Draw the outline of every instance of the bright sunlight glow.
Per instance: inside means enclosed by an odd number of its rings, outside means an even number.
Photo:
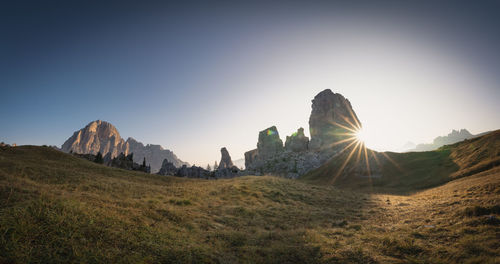
[[[357,140],[363,142],[365,142],[367,138],[366,132],[362,129],[359,129],[355,134]]]

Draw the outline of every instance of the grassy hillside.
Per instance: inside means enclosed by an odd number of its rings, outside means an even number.
[[[349,158],[350,148],[318,168],[300,178],[309,183],[333,185],[355,189],[362,189],[380,192],[406,193],[440,185],[451,180],[481,172],[500,165],[500,129],[480,137],[450,145],[444,146],[435,151],[399,153],[387,152],[381,153],[368,150],[365,159],[364,152],[357,157],[358,150]],[[344,170],[340,169],[347,160]]]
[[[226,180],[209,181],[151,175],[101,166],[49,148],[28,146],[0,149],[0,263],[239,263],[437,263],[441,262],[498,263],[500,229],[497,218],[484,216],[490,214],[498,216],[500,201],[500,170],[494,168],[485,172],[453,181],[443,186],[409,196],[366,194],[273,177],[244,177]]]

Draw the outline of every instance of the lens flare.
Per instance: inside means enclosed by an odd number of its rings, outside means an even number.
[[[270,130],[271,129],[267,130],[267,135],[272,135],[276,134],[276,131]]]
[[[358,129],[360,130],[356,131],[355,136],[357,140],[362,142],[364,143],[366,141],[367,137],[366,132],[362,129]]]

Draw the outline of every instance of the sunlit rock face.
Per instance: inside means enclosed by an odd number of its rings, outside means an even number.
[[[311,140],[309,143],[309,149],[316,151],[331,148],[337,142],[338,142],[350,136],[345,134],[350,134],[354,133],[348,129],[356,130],[360,127],[360,123],[349,101],[340,94],[333,93],[330,89],[326,89],[315,96],[312,102],[312,109],[309,121],[309,125]]]
[[[104,155],[110,152],[112,157],[116,157],[125,148],[125,141],[121,138],[119,133],[115,127],[112,124],[99,120],[90,123],[85,127],[74,133],[62,146],[62,150],[66,152],[73,152],[83,154],[92,154],[96,155],[99,151]]]
[[[151,166],[151,171],[156,172],[160,169],[164,159],[171,161],[175,166],[179,167],[183,165],[187,165],[187,163],[182,161],[171,151],[167,149],[163,149],[160,145],[151,145],[149,144],[145,146],[131,137],[126,140],[122,139],[117,129],[111,124],[102,120],[97,120],[90,123],[86,126],[73,134],[62,146],[62,151],[84,154],[96,154],[100,151],[103,156],[109,155],[110,158],[116,158],[121,152],[125,155],[133,154],[133,161],[137,163],[142,164],[144,158],[146,158],[146,163]]]
[[[230,156],[229,153],[225,147],[221,148],[221,158],[218,169],[221,169],[230,168],[234,166]]]
[[[304,135],[304,130],[303,128],[299,128],[296,132],[291,135],[286,137],[285,145],[285,149],[289,151],[298,152],[306,151],[308,150],[309,138]]]

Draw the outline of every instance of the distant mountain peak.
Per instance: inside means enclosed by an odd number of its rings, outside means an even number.
[[[413,149],[409,151],[427,151],[434,150],[444,145],[447,145],[456,143],[461,141],[479,136],[480,135],[474,135],[470,133],[467,129],[464,128],[459,130],[453,129],[450,133],[445,136],[439,136],[435,138],[431,144],[419,144]]]
[[[77,131],[62,144],[61,150],[67,152],[73,152],[83,154],[97,154],[99,151],[104,156],[108,154],[112,157],[115,157],[122,153],[126,155],[133,153],[134,162],[141,163],[145,157],[147,162],[151,166],[152,173],[158,171],[161,167],[161,163],[165,158],[172,162],[176,167],[189,164],[182,161],[171,151],[167,149],[163,149],[160,145],[145,145],[131,137],[125,141],[120,135],[116,127],[108,122],[100,120],[95,120],[86,125],[85,127]]]

